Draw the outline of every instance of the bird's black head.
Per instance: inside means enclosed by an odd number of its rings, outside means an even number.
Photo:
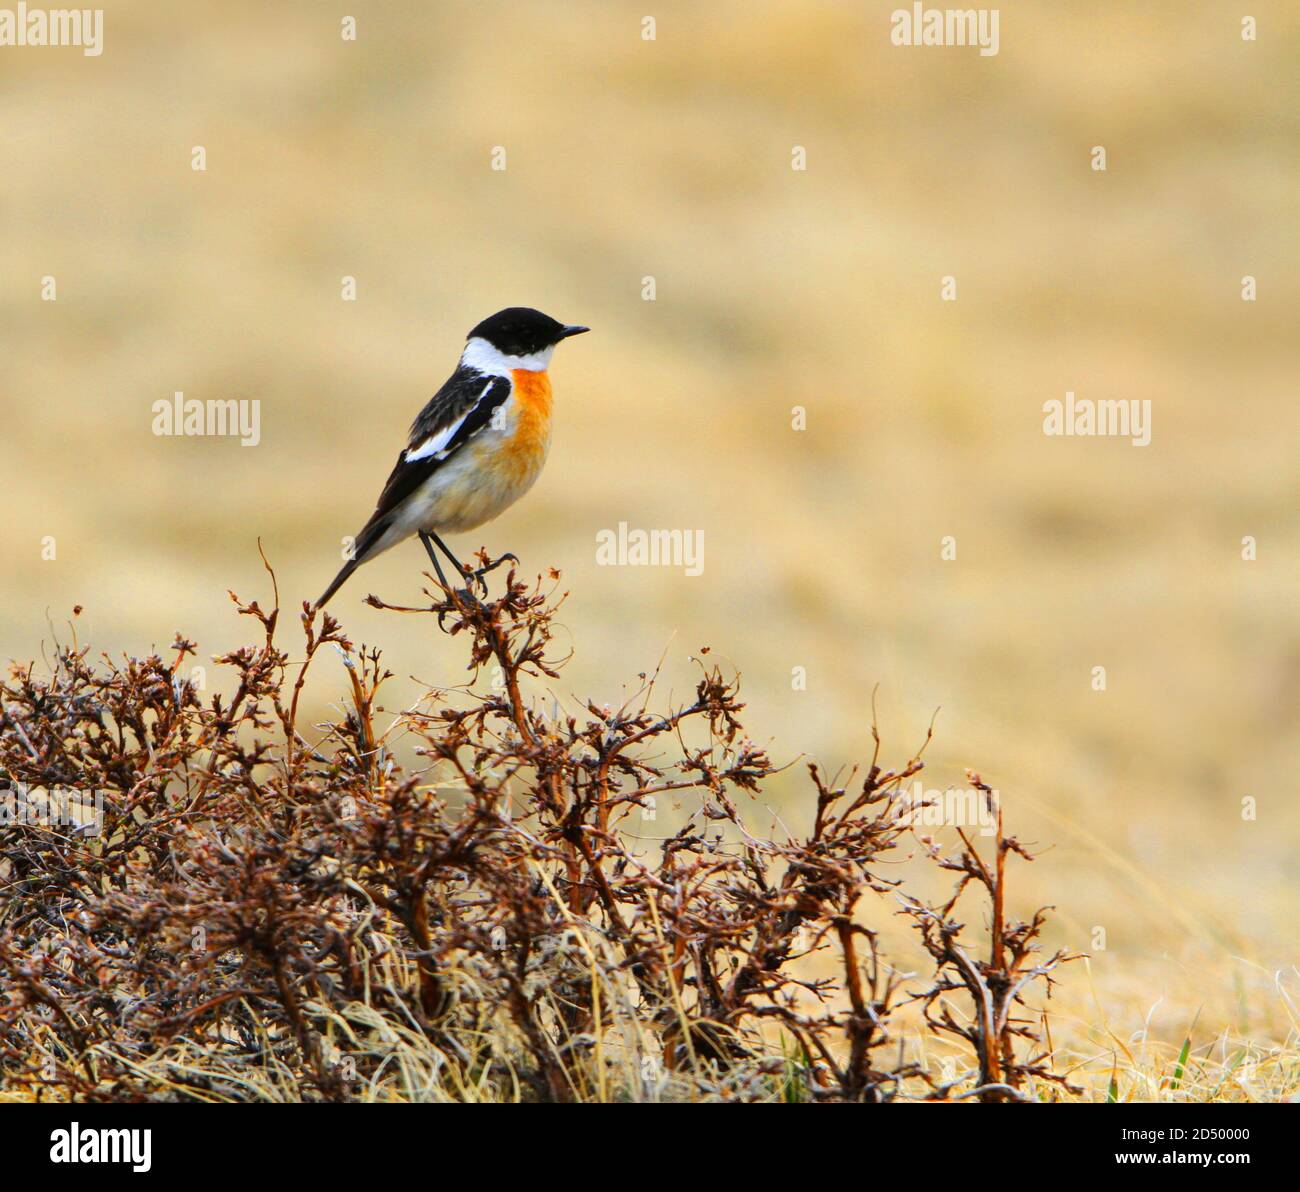
[[[468,339],[481,338],[504,356],[515,357],[533,356],[543,352],[567,337],[585,332],[590,328],[576,325],[565,325],[535,309],[523,307],[512,307],[500,311],[486,318],[470,331]]]

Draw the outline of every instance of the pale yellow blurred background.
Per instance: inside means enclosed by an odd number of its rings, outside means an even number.
[[[556,693],[612,701],[666,650],[665,687],[688,694],[691,652],[706,644],[744,673],[752,731],[785,760],[806,752],[831,769],[867,755],[873,686],[888,758],[903,760],[941,706],[926,784],[944,787],[973,765],[1002,793],[1014,830],[1054,849],[1019,879],[1012,901],[1058,904],[1054,941],[1092,952],[1092,984],[1080,966],[1061,1008],[1105,1052],[1099,1025],[1178,1038],[1202,1005],[1201,1031],[1282,1039],[1296,998],[1300,721],[1297,343],[1300,11],[1293,3],[1002,3],[1000,53],[890,45],[890,3],[224,3],[108,3],[102,58],[64,49],[0,49],[0,332],[5,474],[0,655],[36,657],[81,603],[80,637],[109,652],[165,647],[180,630],[212,655],[247,639],[225,591],[267,600],[260,535],[289,607],[319,594],[372,504],[414,414],[450,370],[468,328],[498,307],[523,303],[595,329],[556,354],[556,434],[548,470],[523,504],[455,548],[514,550],[533,573],[553,564],[572,590],[563,619],[576,654]],[[401,604],[417,600],[424,553],[411,542],[357,573],[333,604],[355,638],[380,645],[398,675],[388,705],[462,676],[464,642],[360,605],[367,591]],[[1041,405],[1069,389],[1088,399],[1151,399],[1153,443],[1044,437]],[[259,399],[262,442],[153,436],[151,404],[178,389],[190,397]],[[618,525],[703,530],[705,571],[596,566],[595,534]],[[800,821],[801,765],[771,790],[783,818]],[[321,670],[317,710],[341,691],[341,673]],[[1258,19],[1258,41],[1241,40],[1242,8]],[[942,276],[957,278],[958,301],[940,301]],[[1246,274],[1258,277],[1258,302],[1240,300]]]

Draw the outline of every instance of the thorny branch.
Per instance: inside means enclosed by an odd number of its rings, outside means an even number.
[[[428,607],[375,606],[435,620],[466,643],[471,682],[457,691],[436,690],[381,730],[376,696],[389,675],[377,650],[354,647],[335,618],[303,606],[301,659],[277,643],[281,610],[232,600],[258,627],[261,640],[215,660],[231,671],[230,696],[202,694],[185,670],[197,647],[178,636],[169,657],[91,661],[87,647],[61,646],[48,676],[15,666],[0,691],[0,774],[6,785],[0,832],[0,1085],[59,1099],[191,1099],[415,1097],[515,1096],[569,1101],[619,1095],[878,1102],[902,1098],[1023,1100],[1062,1084],[1017,1007],[1069,957],[1035,952],[1045,913],[1005,923],[1007,855],[1029,855],[999,828],[991,863],[963,837],[955,857],[925,844],[934,863],[961,875],[952,900],[938,907],[908,896],[878,863],[914,836],[902,811],[901,785],[923,768],[920,754],[892,771],[873,760],[863,779],[837,783],[811,764],[810,831],[772,840],[750,833],[740,811],[777,771],[742,729],[738,679],[701,657],[695,692],[678,708],[653,712],[654,675],[623,706],[549,715],[535,685],[559,677],[553,642],[557,573],[531,589],[511,569],[503,593],[486,604],[438,587]],[[908,1050],[896,1022],[909,1002],[923,1007],[925,1028],[969,1044],[978,1073],[943,1085]],[[909,993],[869,921],[896,898],[936,965],[932,985]],[[330,656],[342,659],[348,703],[335,722],[310,730],[298,723],[308,671]],[[958,898],[973,885],[992,906],[989,960],[979,961],[953,914]],[[687,806],[665,840],[648,842],[643,829],[670,792]],[[53,816],[54,792],[74,792],[72,818]],[[416,769],[400,763],[397,741],[415,745]]]

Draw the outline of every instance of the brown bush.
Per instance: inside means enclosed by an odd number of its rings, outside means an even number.
[[[0,1087],[11,1095],[64,1099],[550,1099],[1028,1100],[1065,1087],[1018,1006],[1067,956],[1036,953],[1043,912],[1022,923],[1005,916],[1005,860],[1025,850],[1000,832],[987,862],[964,834],[951,857],[922,841],[933,861],[960,874],[953,900],[939,907],[908,895],[877,863],[914,836],[901,810],[901,784],[923,768],[920,755],[891,770],[877,763],[841,785],[809,766],[816,818],[805,838],[764,839],[747,832],[736,804],[774,774],[772,762],[742,731],[738,681],[704,660],[691,702],[656,713],[653,676],[626,706],[553,717],[524,693],[531,677],[557,675],[549,644],[558,600],[510,573],[505,594],[486,605],[439,588],[430,607],[393,611],[432,616],[467,644],[471,670],[493,668],[491,690],[434,693],[381,734],[375,723],[376,694],[387,676],[377,650],[354,648],[333,616],[302,611],[305,659],[295,663],[277,642],[280,610],[235,602],[260,628],[260,642],[217,659],[233,671],[233,695],[203,699],[181,675],[194,644],[177,638],[173,655],[91,665],[86,647],[61,647],[48,674],[16,667],[2,690],[0,765],[10,788],[0,838]],[[973,1072],[943,1084],[913,1056],[890,1023],[908,1003],[920,1003],[922,1029],[962,1037],[972,1048]],[[305,677],[322,649],[342,657],[350,684],[346,714],[308,741],[298,716]],[[915,923],[936,970],[910,992],[865,920],[901,908]],[[630,836],[627,820],[661,795],[691,791],[699,808],[655,848]],[[990,936],[981,961],[953,916],[957,899],[972,885],[989,898]],[[390,750],[399,735],[418,741],[419,769],[403,769]],[[804,957],[833,949],[838,977],[817,976]],[[54,815],[72,791],[73,812]]]

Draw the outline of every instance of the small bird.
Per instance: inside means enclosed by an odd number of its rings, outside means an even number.
[[[470,331],[457,368],[412,423],[409,439],[385,485],[372,516],[355,537],[352,555],[314,605],[321,609],[358,566],[413,535],[419,535],[442,584],[447,584],[433,546],[437,545],[464,578],[467,573],[438,533],[473,530],[496,517],[528,491],[540,473],[550,445],[552,394],[547,368],[558,342],[589,330],[586,326],[562,324],[534,308],[512,307],[487,317]],[[481,571],[471,573],[486,587]]]

